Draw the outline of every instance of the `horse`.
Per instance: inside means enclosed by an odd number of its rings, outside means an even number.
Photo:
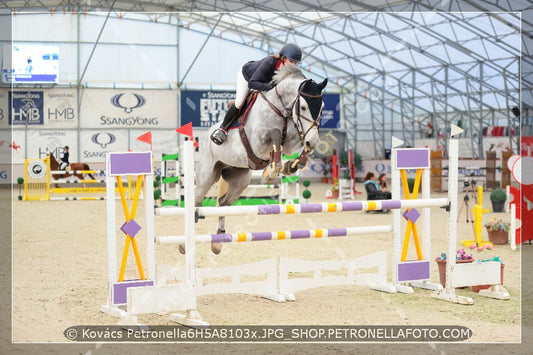
[[[212,142],[209,138],[212,132],[220,126],[221,122],[213,125],[205,136],[200,148],[201,158],[196,168],[195,207],[201,206],[204,197],[213,184],[220,180],[218,196],[218,205],[223,206],[230,206],[236,201],[250,182],[252,170],[263,170],[263,182],[271,182],[279,173],[290,175],[305,167],[309,156],[319,143],[318,126],[324,104],[322,100],[322,91],[327,84],[327,79],[319,83],[305,77],[296,65],[284,65],[276,72],[273,78],[274,87],[270,91],[258,93],[252,106],[246,110],[246,116],[241,115],[239,128],[229,130],[226,142],[219,146]],[[290,155],[301,150],[299,158],[282,164],[281,159],[282,153]],[[225,234],[225,216],[219,216],[217,234]],[[211,249],[214,254],[220,254],[222,243],[212,243]],[[184,245],[179,245],[180,253],[185,253]]]
[[[73,174],[68,172],[66,169],[64,174],[51,174],[55,181],[56,180],[67,177],[72,176],[76,176],[78,179],[83,180],[85,174],[77,173]],[[69,165],[70,171],[91,170],[87,163],[70,163]],[[49,154],[50,167],[51,171],[59,171],[59,164],[53,154]],[[91,179],[95,180],[95,177],[90,173],[86,175],[88,175]],[[55,184],[56,188],[59,187],[58,184]]]

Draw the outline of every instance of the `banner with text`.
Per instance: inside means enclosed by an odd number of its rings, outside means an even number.
[[[177,90],[137,90],[125,89],[121,90],[111,89],[84,89],[80,116],[81,128],[97,128],[101,129],[114,128],[135,128],[148,130],[154,128],[175,128],[178,126],[177,109]]]
[[[24,126],[30,128],[76,128],[78,122],[77,111],[77,94],[76,89],[37,89],[33,88],[28,90],[18,90],[0,89],[0,127],[14,126],[15,128]]]
[[[182,91],[180,100],[181,104],[181,126],[192,121],[193,127],[202,128],[208,128],[223,119],[229,105],[229,102],[235,100],[235,92],[231,91]],[[320,123],[320,128],[340,128],[340,94],[323,94],[324,106]]]

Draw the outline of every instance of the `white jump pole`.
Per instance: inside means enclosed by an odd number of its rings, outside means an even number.
[[[199,215],[208,217],[214,216],[262,215],[283,214],[318,213],[335,213],[349,211],[360,211],[409,208],[420,208],[441,206],[447,204],[448,198],[437,198],[435,199],[398,200],[353,201],[328,203],[316,203],[277,205],[225,206],[211,207],[201,207],[195,208]],[[156,209],[156,215],[161,216],[181,216],[185,215],[185,209],[176,207]]]

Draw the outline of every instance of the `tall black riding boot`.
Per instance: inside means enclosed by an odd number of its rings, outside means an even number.
[[[210,138],[215,144],[220,145],[226,141],[227,137],[227,132],[230,126],[233,121],[237,116],[240,110],[234,105],[229,107],[229,108],[220,127],[211,134]]]

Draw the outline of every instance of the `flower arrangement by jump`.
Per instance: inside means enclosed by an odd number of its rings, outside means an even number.
[[[483,246],[478,246],[475,244],[471,244],[469,247],[470,251],[475,249],[478,253],[487,253],[493,250],[494,248],[491,244],[487,244]],[[484,259],[477,259],[477,262],[483,262],[494,261],[498,262],[503,263],[499,256],[493,256],[495,257]]]
[[[488,231],[499,231],[508,232],[510,228],[510,223],[506,222],[505,222],[501,219],[502,218],[498,219],[496,217],[492,217],[488,222],[484,224],[484,227],[486,227]]]
[[[458,249],[456,252],[456,261],[467,260],[473,260],[473,258],[472,254],[467,254],[465,249],[463,247],[462,249]],[[442,260],[446,260],[447,258],[447,254],[443,252],[440,256],[435,259],[437,261]]]
[[[331,191],[337,191],[339,188],[339,179],[337,178],[333,178],[333,185]]]

